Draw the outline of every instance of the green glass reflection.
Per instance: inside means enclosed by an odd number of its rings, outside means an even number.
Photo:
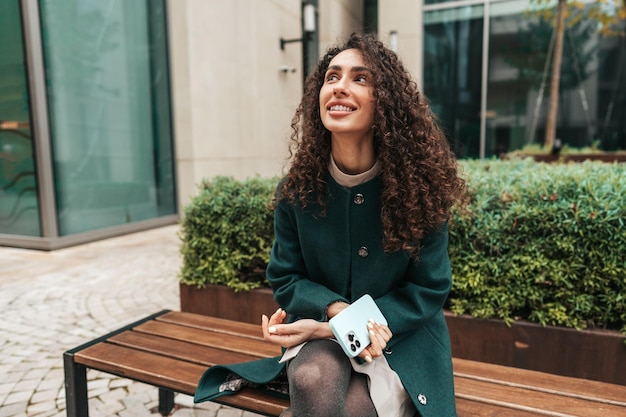
[[[483,18],[483,6],[466,6],[459,8],[424,12],[424,93],[429,98],[433,111],[437,114],[456,153],[463,157],[479,157],[480,139],[480,118]]]
[[[598,49],[598,61],[599,65],[598,76],[598,96],[597,103],[598,125],[596,138],[600,143],[601,148],[608,151],[626,150],[626,101],[626,37],[620,36],[601,39]],[[622,30],[626,33],[626,20],[622,24]]]
[[[57,204],[59,231],[63,235],[125,224],[175,213],[171,123],[164,6],[164,1],[141,2],[137,1],[105,0],[73,2],[40,0],[41,14]]]
[[[490,19],[489,80],[487,92],[486,155],[499,155],[513,149],[521,149],[530,139],[531,132],[536,130],[539,120],[534,119],[534,102],[542,103],[544,95],[538,96],[545,78],[547,53],[552,35],[552,28],[550,24],[542,22],[525,13],[529,2],[516,0],[492,5]],[[545,111],[537,116],[544,115]],[[545,126],[545,117],[542,122]]]
[[[9,234],[31,236],[41,236],[37,187],[30,116],[30,110],[20,11],[19,0],[2,0],[0,4],[0,74],[0,234]]]
[[[528,4],[525,0],[494,3],[491,8],[489,43],[489,79],[487,99],[488,114],[486,136],[486,154],[496,155],[521,148],[528,144],[543,144],[544,140],[551,76],[551,58],[548,54],[555,30],[553,25],[527,13]],[[618,147],[620,122],[623,130],[623,117],[615,118],[611,115],[611,103],[619,105],[619,99],[611,98],[620,91],[619,82],[625,78],[619,74],[620,47],[623,52],[623,39],[604,38],[598,34],[596,24],[590,19],[584,19],[578,22],[568,22],[565,28],[560,79],[557,124],[557,136],[565,145],[578,148],[590,146],[597,141],[606,149]],[[608,69],[619,69],[611,75],[597,77]],[[605,100],[597,100],[604,95]]]

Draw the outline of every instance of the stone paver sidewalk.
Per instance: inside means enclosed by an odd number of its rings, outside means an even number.
[[[47,252],[0,247],[0,417],[46,416],[65,416],[65,399],[62,354],[67,350],[161,309],[179,309],[177,276],[181,261],[179,250],[178,225],[161,228],[55,251]],[[158,391],[154,387],[99,372],[88,371],[90,415],[94,417],[105,416],[133,417],[138,416],[157,416]],[[175,417],[201,416],[206,417],[251,417],[257,415],[209,403],[194,406],[191,397],[177,394]]]

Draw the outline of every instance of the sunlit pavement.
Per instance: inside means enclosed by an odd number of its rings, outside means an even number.
[[[62,355],[65,351],[162,309],[179,310],[179,301],[177,276],[181,262],[178,226],[170,226],[51,252],[0,247],[0,417],[45,416],[66,416]],[[151,386],[95,371],[88,371],[90,417],[117,416],[122,417],[157,416],[158,390]],[[177,395],[174,416],[231,417],[251,417],[257,415],[210,403],[194,405],[190,396]]]

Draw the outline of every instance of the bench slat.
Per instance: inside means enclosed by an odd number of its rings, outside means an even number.
[[[193,396],[199,379],[207,367],[174,359],[109,343],[99,343],[74,354],[74,359],[77,363],[127,378],[153,385],[166,388]],[[245,389],[233,396],[225,396],[215,401],[225,404],[271,416],[278,416],[288,405],[288,401],[277,397],[249,389]]]
[[[223,349],[204,346],[199,346],[190,342],[184,342],[172,339],[142,333],[133,331],[129,331],[114,336],[108,339],[108,342],[131,348],[161,355],[173,358],[178,358],[185,361],[202,365],[206,367],[214,365],[218,363],[237,363],[259,359],[261,356],[244,354]]]
[[[587,399],[561,395],[561,393],[541,391],[509,385],[502,381],[488,382],[481,380],[459,377],[455,378],[456,395],[465,399],[469,399],[487,404],[498,404],[514,410],[523,410],[530,411],[537,410],[537,415],[568,417],[574,416],[583,417],[615,417],[624,416],[624,408],[602,402],[591,401]]]
[[[464,376],[472,378],[497,381],[504,385],[519,385],[537,390],[551,391],[566,396],[588,399],[594,399],[608,403],[616,403],[626,408],[626,386],[549,374],[541,372],[508,367],[504,366],[461,359],[453,358],[453,363],[455,374],[460,377]]]
[[[456,400],[457,406],[457,414],[461,417],[494,417],[498,416],[505,417],[512,417],[511,408],[492,404],[486,407],[484,402],[480,402],[475,400],[462,398],[457,394]],[[522,410],[516,410],[514,416],[517,417],[541,417],[538,413]]]
[[[180,392],[192,395],[195,393],[196,385],[206,367],[204,366],[132,349],[104,342],[96,344],[74,354],[74,362],[93,368],[157,386],[165,387]]]
[[[170,338],[182,341],[188,341],[192,340],[195,344],[212,347],[227,349],[236,352],[263,357],[269,357],[278,356],[282,353],[279,346],[271,344],[263,340],[210,331],[205,331],[198,329],[181,326],[155,320],[144,323],[134,328],[134,331],[160,336],[165,335]]]
[[[224,333],[238,336],[245,335],[253,339],[264,340],[260,326],[261,320],[259,316],[259,325],[241,322],[237,322],[230,320],[190,313],[176,312],[172,311],[157,318],[158,321],[166,322],[183,326],[192,327],[208,331]]]

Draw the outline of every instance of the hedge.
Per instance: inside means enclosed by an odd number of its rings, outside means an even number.
[[[200,191],[185,208],[181,228],[181,253],[184,258],[179,279],[182,283],[203,287],[208,284],[219,284],[228,286],[236,291],[252,289],[268,285],[265,279],[265,268],[268,262],[273,238],[273,213],[269,206],[273,193],[278,182],[277,178],[268,179],[256,178],[240,181],[227,177],[217,177],[211,180],[205,180],[199,185]]]
[[[607,164],[588,162],[580,164],[544,164],[526,160],[462,161],[463,173],[467,177],[472,199],[467,213],[454,212],[451,222],[449,251],[453,269],[453,286],[446,307],[456,314],[467,314],[482,318],[499,318],[508,323],[521,318],[541,324],[578,328],[602,328],[626,331],[626,164]],[[278,178],[257,178],[240,181],[224,177],[218,177],[200,184],[201,191],[186,209],[181,229],[183,264],[180,276],[181,282],[202,287],[207,284],[224,284],[238,291],[267,285],[263,272],[268,261],[273,235],[270,203]]]

